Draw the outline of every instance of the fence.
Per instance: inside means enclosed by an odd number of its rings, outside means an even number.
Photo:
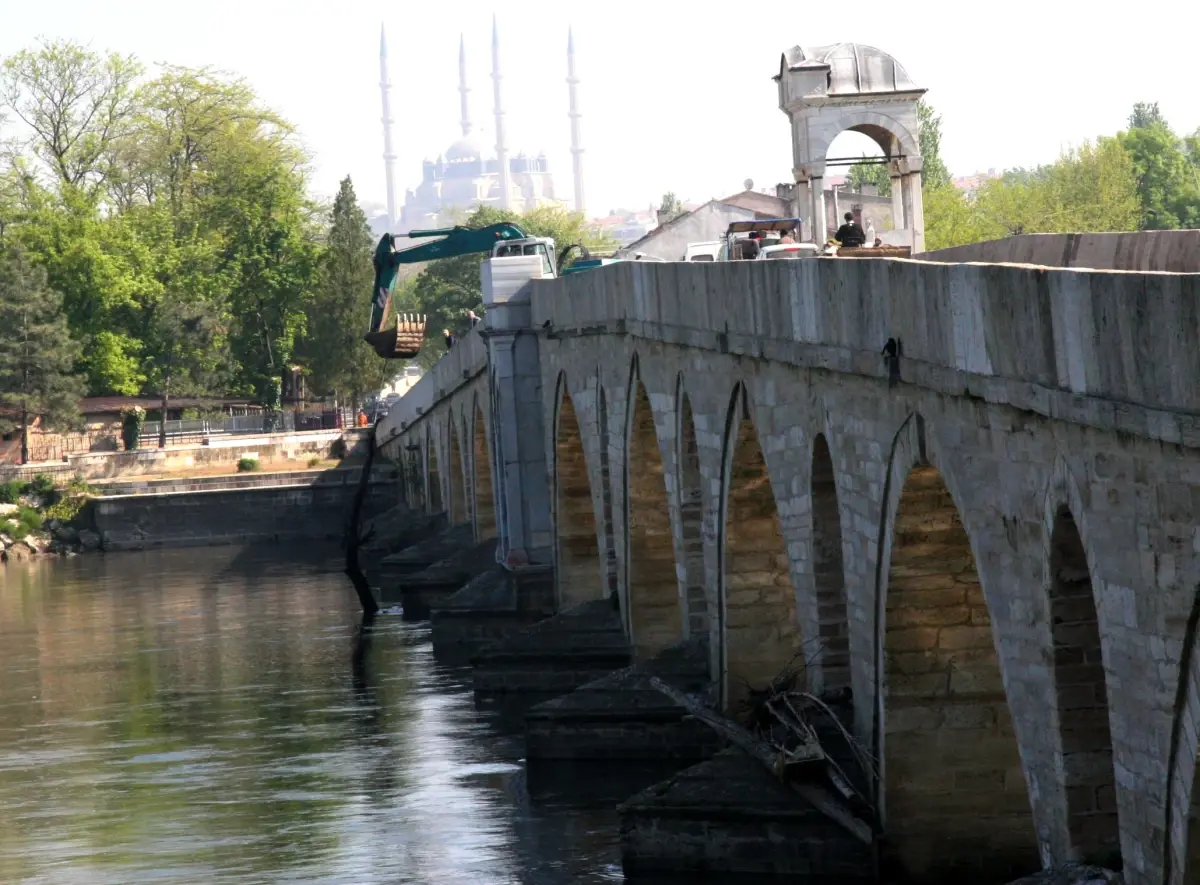
[[[225,417],[213,420],[201,419],[167,420],[165,428],[168,444],[182,445],[200,443],[215,436],[242,434],[254,434],[336,429],[355,426],[355,411],[345,408],[315,412],[282,412],[271,415],[267,413]],[[142,425],[139,444],[146,447],[157,446],[162,422],[148,421]]]

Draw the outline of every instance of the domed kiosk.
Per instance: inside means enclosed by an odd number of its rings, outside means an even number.
[[[794,46],[782,53],[777,75],[780,108],[791,120],[794,167],[799,213],[810,221],[825,218],[824,178],[827,166],[852,165],[862,158],[831,158],[827,156],[832,141],[843,131],[857,131],[876,141],[884,155],[892,181],[893,216],[897,228],[909,231],[913,254],[925,250],[917,105],[926,90],[916,85],[901,64],[889,54],[874,47],[849,42],[818,47]],[[812,241],[824,242],[823,224],[810,224]]]

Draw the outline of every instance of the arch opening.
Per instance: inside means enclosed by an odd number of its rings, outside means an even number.
[[[703,539],[703,501],[699,454],[692,408],[687,397],[682,398],[678,479],[682,541],[682,576],[685,593],[688,635],[707,634],[710,628],[707,605]]]
[[[476,404],[473,439],[474,486],[474,511],[476,540],[481,542],[496,537],[497,530],[492,470],[482,409]]]
[[[662,462],[652,408],[645,387],[639,379],[636,383],[632,400],[627,455],[626,524],[629,606],[632,639],[636,660],[644,660],[682,640],[683,620],[680,608],[673,538]]]
[[[814,441],[811,480],[812,558],[821,645],[821,666],[823,685],[826,690],[848,687],[851,683],[849,632],[840,514],[833,461],[825,436],[821,433]]]
[[[992,632],[991,622],[968,537],[956,507],[939,471],[930,465],[913,468],[904,483],[895,520],[888,579],[883,641],[884,663],[883,811],[885,823],[884,861],[894,874],[922,881],[962,880],[963,875],[980,882],[1005,882],[1041,868],[1030,801]]]
[[[1068,825],[1073,853],[1083,861],[1106,864],[1120,870],[1119,826],[1115,792],[1115,776],[1109,720],[1107,692],[1098,621],[1086,552],[1070,508],[1061,505],[1055,514],[1050,543],[1050,610],[1054,657],[1054,673],[1068,810]]]
[[[555,448],[556,558],[556,581],[560,609],[602,597],[602,568],[592,495],[578,419],[569,393],[564,388],[559,409]]]
[[[449,520],[451,525],[460,525],[469,522],[469,515],[467,511],[467,501],[464,487],[465,473],[461,449],[459,443],[459,434],[453,414],[449,420],[448,450],[449,472],[448,480],[450,504],[449,511]]]
[[[444,507],[439,466],[436,449],[433,439],[431,438],[427,441],[428,461],[428,493],[429,513],[436,514],[444,512]]]
[[[796,668],[801,647],[794,591],[789,573],[789,561],[775,499],[757,434],[743,403],[740,420],[730,430],[735,440],[726,497],[722,585],[722,641],[723,699],[727,709],[736,710],[747,695],[747,687],[763,688],[789,667]]]

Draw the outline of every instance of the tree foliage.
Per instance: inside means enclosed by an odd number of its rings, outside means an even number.
[[[62,314],[61,297],[47,285],[44,271],[32,265],[18,247],[0,248],[0,410],[0,429],[4,432],[20,431],[22,441],[22,463],[29,458],[28,431],[34,419],[40,418],[43,425],[50,428],[68,427],[79,423],[78,400],[83,389],[74,370],[75,344],[70,338]]]
[[[75,365],[93,394],[241,393],[278,407],[280,381],[303,334],[320,247],[316,209],[307,192],[306,158],[288,124],[260,103],[247,83],[210,70],[163,66],[148,79],[134,58],[96,53],[70,41],[56,41],[14,55],[0,65],[0,104],[14,125],[16,152],[0,174],[0,237],[21,244],[62,296],[68,324],[81,345]]]
[[[362,340],[368,313],[368,300],[374,281],[372,258],[374,242],[365,214],[359,207],[351,180],[348,176],[342,181],[331,211],[328,238],[320,261],[317,280],[308,312],[307,335],[302,347],[302,360],[310,373],[310,388],[320,393],[335,391],[341,401],[359,403],[365,395],[383,389],[394,372],[393,364],[379,358],[371,347]]]

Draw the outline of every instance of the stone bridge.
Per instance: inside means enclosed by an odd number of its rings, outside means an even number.
[[[874,793],[890,852],[918,878],[955,850],[1016,872],[1082,858],[1123,862],[1127,882],[1163,885],[1200,879],[1189,831],[1200,726],[1200,519],[1200,275],[1070,270],[1024,266],[837,259],[771,263],[671,264],[625,263],[530,286],[518,301],[489,308],[485,326],[467,336],[398,404],[377,434],[385,452],[403,465],[408,503],[473,526],[477,540],[498,536],[497,562],[553,568],[556,610],[614,595],[634,660],[648,660],[688,637],[707,636],[711,676],[726,710],[791,664],[801,663],[809,690],[852,689],[854,733],[877,759]]]

